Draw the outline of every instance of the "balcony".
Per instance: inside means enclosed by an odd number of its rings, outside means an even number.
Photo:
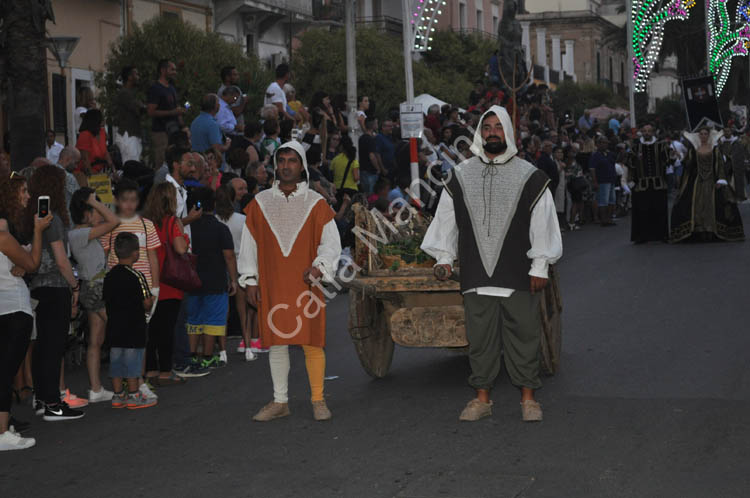
[[[356,19],[356,23],[357,27],[368,27],[377,29],[379,32],[387,34],[401,37],[403,32],[402,23],[400,19],[388,16],[379,16],[375,17],[361,17]]]
[[[312,14],[315,21],[321,21],[343,23],[344,21],[344,5],[342,1],[326,0],[313,0],[312,7]]]
[[[450,28],[454,32],[466,36],[475,36],[487,39],[493,40],[497,40],[497,35],[477,28]]]

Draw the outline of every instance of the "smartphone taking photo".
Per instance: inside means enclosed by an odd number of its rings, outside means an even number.
[[[38,218],[45,218],[49,214],[50,196],[40,196],[38,199]]]

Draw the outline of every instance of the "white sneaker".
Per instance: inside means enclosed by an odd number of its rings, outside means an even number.
[[[228,358],[227,353],[225,350],[219,352],[219,366],[226,366],[228,362]]]
[[[139,392],[141,392],[149,401],[154,400],[158,400],[158,398],[157,394],[152,391],[148,385],[148,384],[144,382],[139,388]]]
[[[113,391],[109,391],[102,387],[98,392],[92,391],[94,390],[89,389],[88,393],[88,397],[89,403],[106,402],[110,402],[114,394]]]
[[[245,361],[250,362],[248,361],[253,361],[258,359],[258,356],[249,348],[248,347],[245,351]]]
[[[5,451],[27,449],[33,447],[36,442],[34,438],[26,438],[22,437],[13,431],[9,430],[0,435],[0,451]]]

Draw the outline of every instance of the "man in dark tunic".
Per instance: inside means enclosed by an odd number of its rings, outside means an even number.
[[[652,124],[646,124],[641,130],[642,136],[634,144],[629,163],[630,173],[629,178],[635,184],[632,189],[632,215],[631,240],[637,244],[652,241],[666,241],[668,237],[668,194],[666,170],[668,165],[674,161],[670,157],[670,148],[669,143],[657,140],[654,134],[654,130]]]

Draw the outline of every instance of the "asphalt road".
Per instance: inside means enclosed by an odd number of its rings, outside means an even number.
[[[517,392],[502,375],[494,392],[495,415],[476,424],[459,424],[458,413],[473,394],[467,385],[468,363],[464,356],[441,350],[397,349],[387,378],[372,381],[360,367],[346,329],[347,295],[339,296],[329,305],[327,374],[340,376],[325,385],[334,420],[323,424],[312,421],[302,351],[293,350],[290,388],[292,417],[265,424],[252,423],[251,416],[272,397],[267,358],[248,364],[231,354],[230,365],[206,378],[191,380],[186,386],[162,388],[158,407],[135,412],[94,405],[80,421],[49,423],[34,418],[32,432],[39,442],[33,450],[0,454],[0,497],[219,497],[576,498],[580,497],[739,498],[750,496],[750,337],[747,326],[750,273],[747,243],[629,245],[629,219],[616,228],[589,227],[564,236],[565,254],[559,266],[564,304],[562,372],[546,381],[538,396],[545,409],[545,421],[535,425],[521,424]],[[87,386],[83,369],[68,374],[73,391],[83,394]],[[15,415],[32,420],[30,407],[20,407]],[[745,219],[750,221],[750,208],[741,206]]]

